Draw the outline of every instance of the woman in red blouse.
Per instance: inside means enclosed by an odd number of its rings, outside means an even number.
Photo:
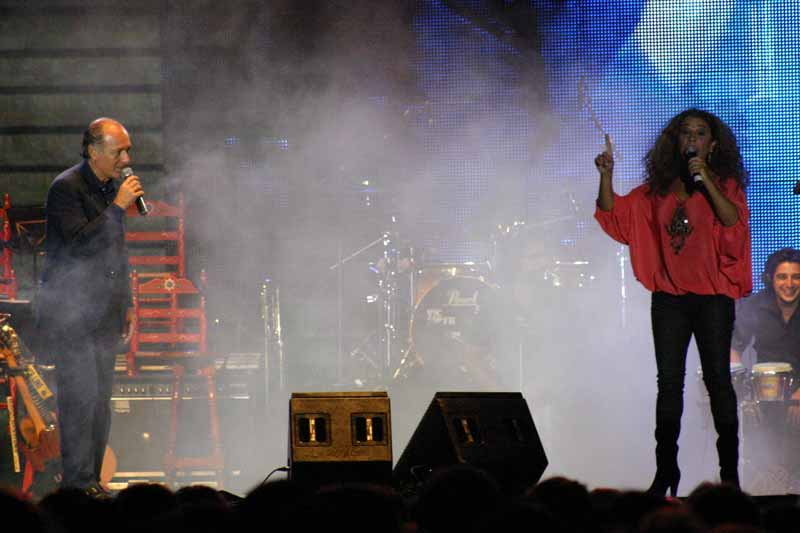
[[[637,280],[652,292],[651,315],[657,368],[656,443],[656,475],[649,490],[654,493],[676,495],[680,476],[677,459],[687,350],[692,334],[696,340],[716,431],[721,481],[738,486],[738,430],[737,401],[731,381],[729,359],[734,316],[734,300],[750,293],[752,288],[749,212],[744,191],[748,176],[734,135],[728,126],[712,113],[690,108],[671,119],[645,157],[645,182],[624,196],[615,195],[612,184],[614,162],[610,150],[599,154],[594,161],[601,177],[595,217],[604,231],[616,240],[629,246],[632,267]]]

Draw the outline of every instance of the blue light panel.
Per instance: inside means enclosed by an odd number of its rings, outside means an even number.
[[[517,51],[448,8],[442,1],[424,2],[418,11],[414,24],[418,37],[419,54],[416,67],[421,86],[430,101],[425,118],[418,125],[432,164],[427,170],[435,188],[434,209],[426,215],[423,226],[428,225],[432,236],[426,246],[437,251],[436,261],[447,262],[483,261],[487,259],[488,242],[477,238],[466,229],[472,223],[491,184],[507,161],[527,159],[528,120],[518,105],[515,89],[519,75],[518,69],[507,59],[518,55]],[[438,241],[436,237],[443,226],[450,228],[446,241]]]
[[[437,1],[424,2],[415,21],[420,54],[417,66],[421,87],[431,100],[431,119],[419,125],[434,163],[431,176],[439,186],[438,213],[432,214],[431,222],[464,225],[473,215],[507,161],[532,161],[528,184],[528,205],[537,211],[552,205],[541,191],[565,182],[586,206],[596,193],[596,173],[591,162],[602,146],[602,139],[578,97],[581,80],[601,122],[614,139],[621,157],[616,166],[616,189],[623,194],[642,180],[641,158],[669,117],[690,106],[705,108],[721,116],[736,132],[751,177],[748,195],[751,214],[755,287],[761,288],[759,275],[768,254],[783,246],[800,247],[800,197],[792,194],[792,186],[800,177],[800,2],[715,0],[563,1],[531,0],[538,9],[545,73],[555,135],[540,147],[529,147],[528,139],[541,117],[531,117],[517,102],[521,69],[511,60],[518,52]],[[442,253],[450,260],[480,260],[481,243],[453,237]],[[580,241],[587,226],[585,215],[562,240],[573,244]]]

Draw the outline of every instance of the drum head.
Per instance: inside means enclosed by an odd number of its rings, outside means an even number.
[[[768,374],[791,373],[793,369],[791,364],[783,362],[765,362],[752,365],[752,374]]]
[[[410,329],[412,345],[425,367],[426,377],[432,380],[440,380],[443,388],[483,383],[488,386],[494,381],[494,350],[498,336],[499,316],[496,290],[480,279],[467,277],[457,277],[442,280],[426,293],[415,308]]]
[[[793,375],[791,364],[783,362],[764,362],[753,365],[751,374],[752,380],[753,395],[756,401],[761,402],[782,402],[789,399],[792,393]]]
[[[431,289],[444,280],[449,280],[455,278],[471,278],[482,279],[488,272],[488,268],[483,264],[449,263],[426,263],[423,267],[415,271],[414,282],[415,287],[414,304],[415,306],[419,305],[420,301]]]

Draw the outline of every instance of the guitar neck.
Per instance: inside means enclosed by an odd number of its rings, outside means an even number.
[[[34,424],[37,434],[46,429],[46,425],[42,417],[37,404],[33,399],[29,388],[23,376],[15,376],[15,380],[19,394],[22,397],[23,403],[27,412]]]

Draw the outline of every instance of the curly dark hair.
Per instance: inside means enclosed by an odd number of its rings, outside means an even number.
[[[773,277],[779,265],[786,262],[793,263],[800,263],[800,250],[786,247],[778,250],[769,255],[765,263],[762,282],[763,281],[766,290],[770,292],[774,292],[772,284]]]
[[[735,179],[743,189],[747,186],[749,173],[744,166],[736,137],[728,126],[714,114],[697,108],[690,108],[673,117],[662,131],[644,158],[645,170],[645,183],[649,184],[651,193],[656,193],[662,196],[666,195],[675,178],[685,172],[685,163],[679,147],[678,139],[682,124],[688,117],[695,117],[703,120],[710,126],[712,137],[716,142],[715,150],[709,156],[708,164],[712,171],[719,176],[721,180]]]

